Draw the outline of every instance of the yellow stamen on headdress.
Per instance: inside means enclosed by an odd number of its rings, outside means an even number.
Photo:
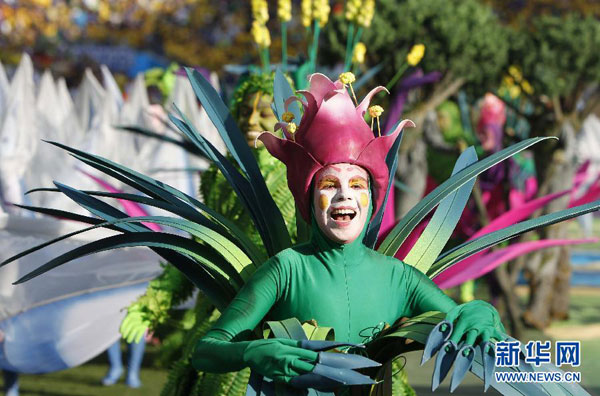
[[[377,118],[378,136],[381,136],[380,123],[379,118],[384,111],[384,110],[381,106],[377,105],[373,105],[368,108],[369,115],[372,117],[371,122],[371,129],[373,129],[373,120]]]
[[[291,112],[287,111],[282,114],[282,119],[283,121],[288,123],[292,121],[295,117],[295,115]]]
[[[289,122],[286,127],[287,132],[292,135],[292,140],[295,141],[295,133],[297,129],[297,125],[293,122]]]
[[[357,106],[358,106],[358,104],[355,93],[353,89],[352,84],[356,79],[355,75],[351,72],[344,72],[339,75],[339,79],[344,85],[348,84],[350,88],[353,98]]]

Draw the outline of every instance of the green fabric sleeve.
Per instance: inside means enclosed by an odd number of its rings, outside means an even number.
[[[411,317],[429,311],[439,311],[447,313],[458,305],[440,289],[433,281],[420,271],[409,265],[404,264],[405,275],[404,277],[406,284],[408,297],[405,307],[403,316]]]
[[[223,312],[221,316],[212,329],[197,344],[193,359],[193,364],[198,370],[212,372],[224,372],[240,370],[245,366],[243,359],[243,352],[248,344],[242,341],[251,339],[252,331],[262,320],[276,301],[280,282],[280,264],[277,257],[273,257],[261,266],[239,292],[231,303]]]

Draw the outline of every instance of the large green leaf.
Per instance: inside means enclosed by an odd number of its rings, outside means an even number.
[[[439,257],[431,268],[427,273],[431,279],[450,266],[474,254],[497,244],[538,228],[550,225],[582,215],[600,209],[600,201],[596,201],[591,203],[549,214],[515,224],[511,226],[482,236],[478,238],[464,243],[450,250]]]
[[[227,276],[214,261],[223,260],[209,248],[197,243],[192,240],[175,235],[155,232],[135,232],[112,236],[88,243],[71,250],[53,259],[27,274],[14,283],[19,284],[34,278],[65,263],[87,255],[118,248],[144,246],[171,250],[183,254],[196,260],[195,266],[202,267],[212,276],[213,286],[207,290],[202,289],[210,299],[214,299],[223,309],[235,295],[235,290],[231,285]]]
[[[187,135],[205,154],[219,169],[223,175],[228,181],[236,194],[252,218],[269,254],[274,255],[282,249],[292,245],[279,210],[275,205],[276,215],[271,217],[266,212],[261,200],[257,197],[250,182],[242,175],[237,170],[209,141],[193,130],[193,126],[169,114],[171,121]],[[267,221],[270,219],[276,218],[278,215],[282,223]],[[273,201],[271,195],[268,193],[270,201]],[[185,117],[180,111],[180,116]]]
[[[206,217],[203,213],[198,211],[187,205],[175,205],[165,201],[141,195],[126,193],[115,193],[103,191],[81,190],[85,194],[92,196],[126,200],[165,210],[186,219],[196,222],[224,235],[230,235],[229,230],[220,224]],[[29,191],[26,193],[37,192],[61,192],[61,190],[54,188],[37,188]],[[36,208],[37,211],[44,208]],[[54,217],[61,217],[59,214]]]
[[[363,243],[370,248],[374,248],[376,244],[388,199],[390,190],[391,190],[394,178],[395,171],[397,167],[398,155],[398,150],[402,140],[403,132],[400,132],[386,156],[386,164],[388,168],[388,185],[385,194],[384,200],[382,205],[369,224],[366,234],[363,240]],[[389,132],[395,130],[401,121],[399,120],[394,126]]]
[[[288,81],[279,68],[277,68],[274,80],[274,112],[278,120],[282,121],[282,116],[285,111],[285,101],[295,95]],[[301,115],[300,107],[297,102],[293,101],[288,107],[289,111],[294,114],[294,118],[298,124],[302,116]]]
[[[256,269],[256,265],[246,256],[244,252],[233,243],[218,233],[208,228],[187,220],[161,216],[142,216],[124,219],[107,223],[108,224],[117,224],[133,222],[149,223],[153,223],[166,226],[189,233],[192,236],[206,243],[225,259],[227,265],[222,268],[230,277],[237,279],[238,283],[244,284]]]
[[[146,216],[131,218],[104,202],[88,195],[80,191],[56,182],[57,187],[66,195],[74,201],[97,216],[101,217],[116,226],[121,225],[125,231],[139,232],[148,229],[140,223],[146,221],[166,225],[189,233],[204,241],[213,249],[220,253],[225,260],[220,260],[209,250],[203,250],[211,254],[207,258],[210,262],[220,264],[217,271],[223,274],[227,274],[227,278],[231,279],[237,291],[248,277],[246,268],[251,262],[244,253],[224,237],[206,227],[184,219],[176,219],[163,216]],[[246,279],[242,280],[241,273],[244,272]],[[161,233],[165,236],[170,234]]]
[[[403,261],[424,273],[429,269],[444,247],[452,234],[461,216],[475,183],[475,179],[473,178],[465,184],[442,200],[424,231]],[[472,145],[459,156],[453,170],[452,175],[454,175],[463,169],[477,161],[477,155]]]
[[[258,204],[258,212],[260,216],[259,223],[264,222],[267,226],[268,239],[264,241],[266,248],[271,242],[273,249],[272,255],[290,246],[291,242],[283,219],[267,188],[255,158],[244,137],[223,101],[215,90],[197,70],[186,68],[189,80],[196,95],[219,133],[231,155],[235,160],[250,184],[251,189]],[[210,148],[211,144],[195,131],[193,125],[188,124],[189,130],[195,137],[192,141],[205,141]]]
[[[157,139],[163,142],[170,143],[178,146],[182,148],[191,154],[204,158],[206,158],[202,151],[197,148],[193,143],[188,140],[179,140],[153,131],[139,126],[117,126],[116,128],[138,134],[140,135]]]
[[[84,152],[62,144],[54,142],[48,142],[71,153],[72,156],[89,165],[156,199],[168,202],[174,205],[184,207],[191,211],[197,211],[193,206],[199,209],[208,215],[213,220],[225,228],[231,236],[237,240],[251,259],[256,263],[266,262],[266,258],[240,229],[229,220],[224,217],[195,198],[184,193],[168,185],[121,165],[115,163],[105,158]]]
[[[392,230],[379,247],[378,251],[389,256],[393,256],[415,227],[423,220],[425,216],[445,198],[450,194],[478,175],[500,162],[521,151],[541,141],[553,138],[551,137],[539,137],[525,140],[502,150],[486,158],[475,163],[459,172],[444,182],[425,197],[406,214]]]

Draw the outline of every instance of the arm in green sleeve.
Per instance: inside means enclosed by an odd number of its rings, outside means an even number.
[[[261,321],[275,303],[281,290],[281,279],[285,277],[278,259],[274,257],[261,266],[225,310],[213,328],[198,342],[192,358],[193,367],[201,371],[218,373],[236,371],[249,367],[261,374],[278,381],[288,382],[295,376],[312,371],[318,356],[316,352],[310,351],[300,348],[300,341],[283,339],[265,339],[248,341],[252,331]]]
[[[404,264],[404,279],[406,284],[408,297],[403,316],[411,317],[424,312],[433,311],[438,311],[447,313],[458,305],[440,289],[433,281],[420,271],[409,265]]]
[[[500,320],[499,314],[493,306],[486,302],[477,300],[464,304],[458,305],[446,295],[424,274],[412,267],[406,266],[405,278],[410,288],[408,292],[411,296],[406,307],[410,314],[404,316],[413,316],[420,313],[434,310],[446,313],[446,320],[454,324],[450,340],[457,344],[462,340],[468,345],[474,345],[476,341],[485,342],[492,338],[500,340],[505,338],[505,330]]]

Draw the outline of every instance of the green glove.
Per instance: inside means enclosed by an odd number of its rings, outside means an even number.
[[[193,365],[197,370],[218,373],[238,371],[248,366],[258,373],[277,381],[288,382],[294,377],[312,371],[318,359],[318,353],[300,347],[300,341],[288,339],[264,339],[253,341],[240,341],[234,342],[217,339],[206,335],[198,342],[192,358]]]
[[[500,320],[499,314],[493,306],[486,302],[479,300],[475,300],[470,302],[456,306],[447,313],[446,320],[453,323],[453,329],[450,340],[458,344],[463,338],[465,341],[465,345],[473,345],[475,341],[479,338],[481,343],[488,341],[492,338],[503,341],[506,337],[506,331]]]
[[[294,377],[303,374],[311,372],[314,368],[318,358],[318,353],[300,347],[300,341],[288,339],[264,339],[250,342],[245,349],[243,355],[244,362],[253,370],[263,375],[276,381],[288,382]]]
[[[151,324],[146,312],[144,311],[139,303],[133,303],[128,309],[127,315],[122,322],[120,328],[120,332],[123,338],[129,343],[133,342],[138,343],[144,335]]]

